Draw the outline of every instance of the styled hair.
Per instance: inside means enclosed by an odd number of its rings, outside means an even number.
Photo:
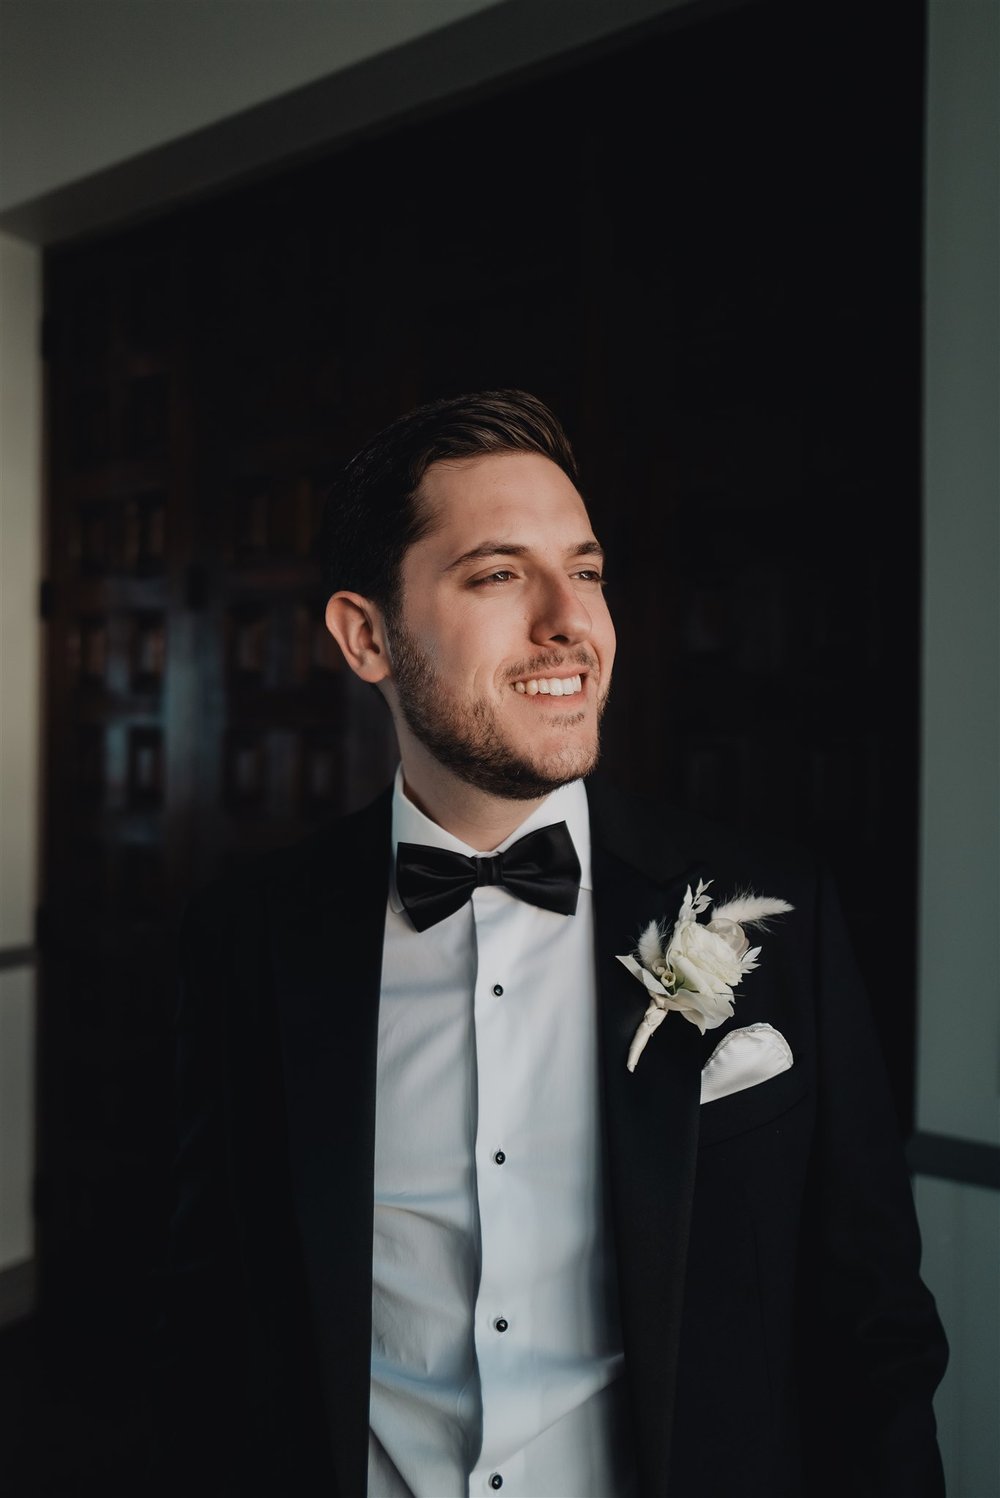
[[[575,484],[579,475],[571,445],[559,421],[537,397],[517,389],[485,391],[432,401],[408,412],[381,430],[348,462],[328,493],[319,545],[327,597],[344,588],[375,601],[389,620],[396,618],[400,604],[402,562],[408,548],[430,531],[432,516],[417,494],[425,473],[432,464],[447,459],[468,459],[496,453],[538,453],[554,461]]]

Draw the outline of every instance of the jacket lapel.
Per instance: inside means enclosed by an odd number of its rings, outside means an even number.
[[[633,1074],[626,1069],[627,1050],[648,1003],[643,988],[616,959],[632,949],[643,925],[676,914],[694,869],[682,853],[642,839],[647,835],[608,788],[588,784],[593,838],[592,859],[596,911],[595,930],[607,1168],[618,1271],[622,1331],[633,1421],[640,1492],[654,1494],[666,1493],[680,1326],[699,1119],[701,1036],[696,1027],[670,1015],[653,1036]]]
[[[376,1062],[381,961],[388,878],[391,800],[388,792],[369,807],[337,826],[336,835],[317,838],[291,874],[273,886],[271,905],[272,944],[287,1105],[290,1166],[294,1204],[311,1301],[318,1330],[317,1343],[340,1493],[353,1495],[366,1492],[371,1341],[371,1298]]]

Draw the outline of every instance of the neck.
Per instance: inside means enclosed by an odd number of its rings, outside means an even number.
[[[427,816],[445,830],[479,852],[491,852],[518,828],[547,797],[519,800],[494,796],[463,781],[427,754],[411,750],[402,754],[403,781],[406,796]]]

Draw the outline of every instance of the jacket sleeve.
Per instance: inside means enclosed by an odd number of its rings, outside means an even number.
[[[947,1366],[947,1344],[931,1295],[920,1278],[920,1238],[908,1174],[877,1033],[833,886],[828,876],[821,879],[817,916],[818,1073],[819,1102],[808,1208],[820,1246],[803,1289],[805,1357],[812,1367],[805,1445],[811,1495],[851,1492],[854,1498],[940,1498],[944,1485],[931,1397]]]

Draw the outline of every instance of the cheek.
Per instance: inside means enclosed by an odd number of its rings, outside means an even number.
[[[454,621],[446,654],[456,687],[482,695],[496,692],[498,688],[498,673],[505,660],[503,633],[496,618],[489,622],[473,614]]]
[[[408,605],[403,622],[407,633],[435,673],[450,678],[455,670],[455,658],[460,649],[461,631],[439,610],[425,603],[422,608],[419,603]]]
[[[476,621],[452,618],[445,626],[427,635],[427,654],[441,683],[456,697],[482,696],[496,691],[496,645],[491,643],[488,633],[476,628]]]

